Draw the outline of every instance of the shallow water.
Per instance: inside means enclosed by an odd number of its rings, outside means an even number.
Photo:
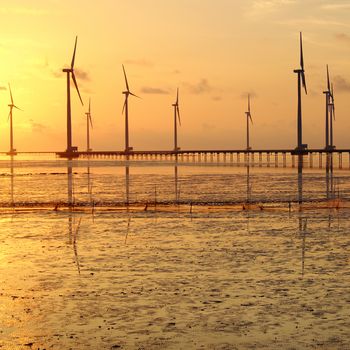
[[[97,208],[95,212],[67,210],[34,210],[22,213],[15,210],[0,212],[0,349],[110,349],[350,349],[350,299],[348,291],[350,282],[349,251],[350,210],[346,208],[334,209],[305,209],[294,205],[291,209],[215,210],[205,210],[195,205],[190,214],[189,210],[152,211],[101,210]],[[277,202],[287,196],[297,198],[298,178],[295,169],[251,169],[247,183],[247,168],[187,165],[178,167],[180,200],[192,200],[193,196],[207,202],[226,202],[228,194],[233,201],[262,200]],[[12,177],[2,162],[1,203],[50,203],[61,200],[67,202],[69,179],[65,162],[52,160],[44,164],[16,164]],[[73,163],[71,194],[75,203],[89,203],[92,196],[96,201],[112,203],[126,201],[125,164],[91,164],[92,191],[87,182],[86,162]],[[159,201],[175,200],[174,165],[130,164],[129,201],[154,200],[154,187]],[[344,171],[332,174],[337,180],[338,191],[327,191],[326,171],[309,169],[303,173],[303,198],[325,200],[328,196],[348,199],[348,173]]]

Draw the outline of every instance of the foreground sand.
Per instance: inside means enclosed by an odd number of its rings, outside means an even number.
[[[263,349],[350,349],[350,248],[350,211],[333,209],[298,211],[276,210],[227,210],[221,211],[167,212],[96,212],[93,221],[90,213],[79,212],[72,215],[65,210],[54,212],[1,213],[0,254],[0,349]]]

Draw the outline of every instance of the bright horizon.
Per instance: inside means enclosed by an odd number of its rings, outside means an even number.
[[[91,133],[91,145],[94,150],[124,150],[124,118],[122,114],[124,82],[122,64],[125,66],[131,91],[143,99],[129,98],[130,145],[136,150],[173,149],[173,104],[176,98],[176,87],[180,90],[180,108],[182,125],[178,130],[178,142],[181,149],[201,148],[233,149],[246,147],[246,93],[252,94],[251,107],[252,111],[251,144],[253,148],[292,148],[296,147],[297,77],[292,70],[299,67],[299,32],[303,31],[303,43],[306,78],[309,95],[303,94],[303,142],[314,148],[324,148],[325,100],[323,92],[326,88],[326,64],[328,64],[335,92],[336,120],[334,127],[334,141],[337,148],[350,148],[347,100],[350,93],[350,5],[347,1],[293,0],[229,1],[192,0],[186,1],[137,0],[129,3],[120,1],[100,0],[97,5],[79,0],[74,1],[40,0],[35,1],[3,0],[0,9],[1,20],[3,24],[0,74],[0,151],[9,151],[8,105],[10,101],[8,81],[11,85],[15,104],[24,111],[14,110],[14,146],[19,151],[57,151],[66,149],[66,77],[61,70],[70,64],[76,34],[78,42],[75,64],[77,80],[85,106],[81,106],[76,90],[71,90],[72,110],[73,144],[83,151],[86,147],[86,124],[85,114],[91,96],[94,128]]]

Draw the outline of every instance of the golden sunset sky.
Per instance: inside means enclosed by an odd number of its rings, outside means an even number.
[[[350,1],[294,0],[93,0],[1,0],[0,7],[1,38],[0,46],[0,151],[9,150],[9,124],[7,120],[10,99],[7,85],[10,81],[15,102],[24,112],[14,110],[15,146],[18,151],[31,150],[64,150],[66,146],[66,78],[61,69],[70,64],[75,38],[78,34],[78,43],[75,68],[78,82],[85,105],[81,106],[76,92],[72,89],[73,144],[85,150],[85,114],[90,96],[92,100],[93,128],[91,143],[94,150],[120,150],[124,148],[124,118],[122,114],[124,82],[121,64],[125,65],[131,90],[143,99],[130,98],[130,144],[136,149],[169,149],[173,147],[173,107],[177,86],[180,90],[180,108],[182,123],[179,133],[179,145],[182,149],[199,148],[245,148],[245,127],[246,93],[252,93],[252,118],[251,143],[253,148],[296,147],[296,107],[297,77],[293,70],[299,67],[299,31],[303,31],[305,69],[309,95],[303,97],[303,142],[312,147],[324,147],[325,98],[322,92],[326,87],[326,63],[330,68],[331,79],[334,83],[336,108],[335,143],[338,148],[350,148]]]

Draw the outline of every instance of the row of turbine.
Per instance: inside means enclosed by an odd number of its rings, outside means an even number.
[[[298,97],[297,120],[297,145],[296,150],[301,151],[307,149],[307,144],[303,144],[302,139],[302,118],[301,95],[301,91],[303,86],[306,95],[307,93],[306,81],[305,74],[304,64],[303,49],[302,38],[302,34],[300,31],[300,68],[294,70],[293,72],[298,75]],[[333,141],[333,120],[335,120],[335,113],[334,94],[333,83],[330,83],[328,64],[326,65],[327,81],[327,90],[323,91],[326,97],[326,109],[325,132],[325,148],[330,150],[335,148]],[[247,119],[247,150],[251,149],[250,145],[249,134],[249,120],[252,124],[252,120],[250,108],[250,96],[248,93],[248,107],[247,112],[245,112]]]
[[[81,104],[84,105],[79,90],[76,78],[74,72],[74,67],[78,37],[76,37],[74,47],[70,68],[64,68],[62,72],[67,73],[67,148],[65,153],[71,154],[77,151],[77,147],[72,147],[71,107],[70,84],[71,77],[78,94]],[[298,76],[298,98],[297,121],[297,145],[296,150],[301,151],[307,149],[307,144],[303,144],[302,139],[302,122],[301,91],[303,86],[306,95],[307,91],[304,64],[302,37],[302,33],[300,31],[300,68],[293,70]],[[323,92],[326,98],[325,149],[334,149],[333,138],[333,120],[335,120],[334,91],[333,86],[330,82],[328,64],[327,67],[327,90]],[[124,65],[122,65],[126,88],[122,93],[126,96],[121,114],[125,114],[125,153],[134,150],[129,144],[129,116],[128,99],[130,95],[139,98],[141,98],[130,91],[129,85]],[[174,108],[174,152],[179,150],[177,142],[177,122],[181,126],[179,106],[179,90],[177,87],[176,100],[172,105]],[[22,110],[14,104],[11,88],[9,83],[10,98],[11,98],[9,118],[10,122],[10,152],[7,153],[13,155],[17,152],[13,145],[13,119],[12,121],[13,108]],[[249,124],[253,122],[250,107],[250,96],[248,93],[248,107],[245,113],[247,119],[246,124],[247,150],[251,150],[250,143],[250,135]],[[87,124],[87,152],[91,151],[90,144],[90,127],[93,128],[91,112],[91,99],[89,99],[89,105],[88,112],[85,112]]]
[[[70,76],[72,78],[80,100],[83,106],[83,102],[79,90],[74,71],[74,67],[77,44],[77,36],[75,42],[72,60],[70,68],[63,69],[63,72],[67,73],[67,148],[65,153],[68,155],[72,155],[73,153],[77,151],[77,147],[72,146],[71,109],[70,82]],[[126,90],[122,92],[125,96],[125,99],[122,111],[122,114],[125,114],[125,152],[129,152],[134,149],[129,145],[129,112],[128,99],[130,95],[135,97],[140,98],[140,97],[130,91],[129,85],[124,65],[122,65],[126,88]],[[179,149],[177,145],[177,120],[181,126],[179,106],[179,89],[177,89],[177,94],[175,103],[173,104],[174,110],[174,150],[176,151]],[[86,114],[87,120],[87,152],[91,151],[90,144],[90,124],[92,128],[91,105],[91,100],[89,100],[89,109]]]

